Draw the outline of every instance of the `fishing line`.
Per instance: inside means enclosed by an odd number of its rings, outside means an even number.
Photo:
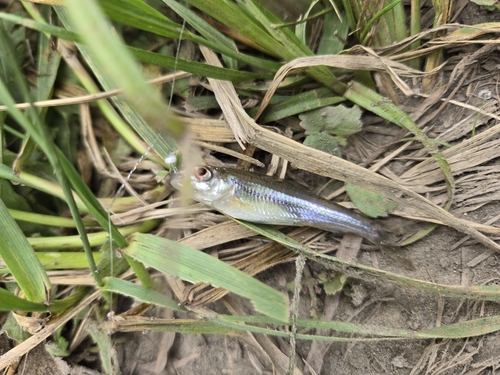
[[[145,151],[139,158],[131,169],[122,183],[115,193],[111,202],[107,209],[108,221],[109,244],[110,258],[110,272],[113,276],[114,271],[113,243],[111,232],[111,216],[117,217],[112,208],[116,200],[125,188],[126,185],[140,164],[146,157],[157,141],[160,137],[159,133],[154,141],[149,145]],[[177,65],[180,54],[183,33],[185,29],[186,21],[183,19],[176,48],[173,71],[173,78],[171,82],[171,86],[170,95],[167,108],[170,110],[172,104],[176,79]],[[174,172],[177,171],[175,164],[177,160],[176,156],[172,153],[165,159],[165,163],[169,164]],[[118,217],[120,221],[122,219]],[[110,310],[111,312],[111,305]]]

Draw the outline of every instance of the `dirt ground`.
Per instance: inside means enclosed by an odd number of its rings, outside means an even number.
[[[406,374],[494,374],[500,371],[500,333],[460,340],[404,340],[319,344],[299,340],[297,347],[296,373],[311,374],[305,361],[319,374]],[[307,262],[304,283],[309,282],[312,288],[304,287],[300,302],[300,317],[310,317],[311,306],[315,306],[319,315],[327,311],[333,320],[355,322],[384,327],[419,330],[476,318],[500,314],[499,303],[456,299],[408,289],[381,282],[351,280],[342,293],[334,296],[327,296],[322,287],[314,281],[323,270],[320,266]],[[117,334],[115,350],[121,362],[121,374],[176,374],[181,375],[210,374],[273,374],[272,363],[257,350],[235,337],[225,336],[136,333],[132,334]],[[470,265],[470,261],[487,250],[484,246],[468,240],[454,248],[465,236],[447,227],[439,227],[426,238],[401,250],[401,254],[412,261],[415,267],[413,271],[402,269],[378,252],[361,251],[356,259],[361,264],[374,265],[377,261],[380,268],[420,279],[448,285],[500,285],[499,264],[500,256],[494,253],[477,264]],[[71,369],[65,367],[65,361],[55,359],[40,345],[20,363],[17,374],[98,374],[96,358],[68,358]],[[500,112],[497,90],[500,60],[496,51],[488,60],[476,62],[475,87],[490,89],[493,94],[490,103],[495,113]],[[293,297],[286,286],[294,280],[296,270],[292,262],[274,267],[258,276],[260,280]],[[500,214],[498,197],[492,196],[491,203],[470,211],[452,208],[456,215],[478,223],[485,223]],[[433,133],[440,134],[469,114],[450,104],[431,124]],[[470,2],[457,22],[471,24],[500,20],[500,11],[488,12]],[[466,80],[451,99],[465,102],[470,95],[471,82]],[[272,339],[285,354],[289,355],[289,343],[282,339]],[[0,355],[10,345],[4,336],[0,336]],[[394,173],[399,174],[405,163],[395,162],[391,166]],[[210,307],[219,312],[227,312],[220,302]],[[497,123],[490,119],[478,132],[483,131]],[[402,108],[411,108],[415,99],[408,99]],[[248,301],[236,300],[249,311]],[[500,165],[496,159],[487,163],[490,167]],[[468,188],[457,185],[458,192],[462,193]],[[314,291],[316,301],[311,301],[310,291]],[[155,371],[156,362],[164,365]],[[370,133],[362,133],[363,137],[370,137]],[[481,106],[480,100],[471,104]]]

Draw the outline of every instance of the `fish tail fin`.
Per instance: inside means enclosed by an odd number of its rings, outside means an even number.
[[[371,238],[367,238],[374,244],[381,248],[387,247],[394,248],[399,248],[400,246],[390,232],[386,226],[381,222],[376,222],[373,227]]]

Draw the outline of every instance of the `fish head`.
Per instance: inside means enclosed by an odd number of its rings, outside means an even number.
[[[184,170],[173,174],[170,181],[171,185],[175,188],[190,196],[193,199],[201,203],[208,205],[212,205],[213,202],[225,197],[230,194],[233,187],[231,183],[224,175],[223,171],[213,167],[205,166],[197,166],[190,170]]]

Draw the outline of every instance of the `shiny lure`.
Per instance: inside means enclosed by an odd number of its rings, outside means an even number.
[[[352,233],[362,236],[379,247],[396,246],[389,234],[375,221],[332,202],[311,194],[299,187],[277,178],[229,168],[202,166],[196,166],[192,171],[179,171],[173,174],[171,180],[172,186],[180,190],[190,191],[191,198],[235,218],[256,223],[279,225],[302,226],[310,226],[336,233]]]

